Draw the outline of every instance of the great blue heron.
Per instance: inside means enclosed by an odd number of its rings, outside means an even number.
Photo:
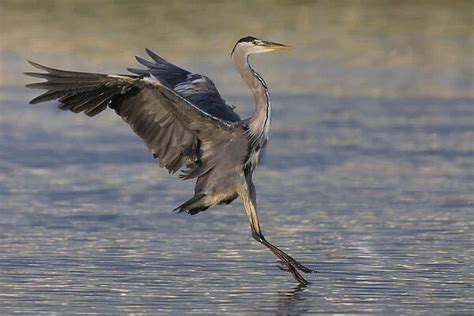
[[[134,75],[113,75],[67,71],[47,67],[30,61],[31,65],[46,72],[27,72],[26,75],[48,80],[44,82],[28,84],[29,88],[47,89],[45,93],[31,100],[31,104],[58,99],[60,109],[93,116],[110,107],[127,122],[159,161],[161,167],[166,167],[171,174],[181,169],[180,177],[184,179],[196,179],[195,195],[174,210],[194,215],[218,204],[229,204],[238,197],[242,199],[250,224],[253,238],[268,248],[278,257],[282,269],[290,272],[299,283],[304,285],[308,283],[297,270],[308,273],[312,271],[266,240],[262,232],[257,214],[256,193],[252,178],[252,173],[260,160],[269,138],[271,106],[267,85],[260,75],[249,65],[248,58],[252,54],[288,49],[288,46],[248,36],[238,40],[230,56],[243,79],[252,91],[255,102],[255,112],[249,119],[241,119],[223,99],[212,81],[208,77],[190,72],[170,63],[148,49],[146,51],[153,61],[135,57],[146,69],[127,69]]]

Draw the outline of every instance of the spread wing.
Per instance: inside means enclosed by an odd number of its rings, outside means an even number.
[[[205,112],[224,120],[232,122],[240,121],[239,115],[233,111],[233,108],[226,104],[224,100],[219,93],[215,85],[211,79],[202,75],[194,74],[167,61],[150,50],[146,49],[147,54],[152,58],[153,62],[149,61],[137,56],[136,58],[139,63],[146,67],[146,69],[140,69],[128,68],[129,71],[143,78],[156,78],[168,88],[176,92],[183,97]]]
[[[233,120],[227,120],[217,112],[203,110],[204,106],[195,105],[192,100],[197,96],[191,93],[184,95],[172,89],[169,82],[173,76],[170,71],[170,77],[164,77],[165,84],[155,76],[151,78],[143,76],[121,75],[112,75],[93,73],[74,72],[55,69],[29,62],[35,67],[46,72],[29,72],[24,74],[34,77],[46,79],[47,81],[26,85],[30,88],[46,89],[46,92],[30,101],[31,104],[54,100],[59,100],[59,109],[71,111],[75,113],[83,112],[89,116],[93,116],[110,107],[127,122],[160,162],[160,166],[164,166],[173,173],[187,165],[184,175],[185,178],[193,178],[201,175],[211,169],[213,153],[218,151],[219,145],[226,141],[233,128],[232,124]],[[206,147],[206,153],[201,148],[201,142],[214,145]],[[179,80],[176,76],[173,82],[179,84]]]

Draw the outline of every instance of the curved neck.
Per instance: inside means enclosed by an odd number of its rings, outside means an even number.
[[[251,90],[255,101],[255,112],[251,117],[249,123],[249,131],[252,137],[258,139],[262,138],[266,140],[270,125],[271,111],[271,104],[267,86],[262,77],[252,69],[248,62],[248,52],[237,50],[232,55],[232,61],[243,79]]]

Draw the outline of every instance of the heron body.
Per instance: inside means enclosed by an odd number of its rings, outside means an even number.
[[[252,174],[259,162],[268,142],[271,114],[271,104],[268,89],[264,80],[249,64],[249,56],[253,54],[288,49],[288,46],[247,36],[237,42],[231,54],[232,61],[253,94],[255,102],[255,112],[250,118],[242,119],[222,98],[213,82],[208,77],[190,72],[170,63],[150,50],[146,50],[152,62],[136,56],[137,61],[146,69],[128,69],[133,75],[113,75],[67,71],[52,68],[30,62],[35,67],[45,72],[26,72],[29,76],[46,79],[47,81],[26,85],[31,88],[47,89],[45,93],[31,100],[30,104],[54,100],[60,101],[58,108],[76,113],[83,112],[89,116],[95,116],[107,108],[113,109],[134,131],[144,142],[155,158],[159,160],[160,166],[167,168],[170,173],[180,172],[181,179],[196,179],[194,195],[174,210],[195,215],[215,205],[228,204],[240,197],[244,205],[250,224],[253,238],[267,247],[278,257],[283,269],[290,272],[299,283],[308,284],[297,270],[307,273],[314,271],[305,267],[265,239],[258,219],[255,187],[252,180]]]

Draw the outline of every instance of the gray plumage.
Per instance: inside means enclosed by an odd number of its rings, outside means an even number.
[[[58,108],[76,113],[83,112],[89,116],[95,116],[108,107],[114,110],[134,131],[142,139],[159,163],[171,173],[181,170],[180,177],[184,179],[196,179],[195,195],[175,209],[180,212],[185,211],[193,215],[219,204],[228,204],[240,196],[244,204],[250,223],[253,237],[272,251],[279,259],[284,270],[291,272],[295,279],[302,284],[308,284],[298,271],[313,272],[267,241],[261,231],[256,208],[256,194],[252,179],[252,174],[261,157],[268,140],[271,110],[270,98],[265,81],[248,65],[249,54],[288,49],[285,45],[262,40],[249,36],[238,41],[231,54],[232,61],[254,95],[256,110],[252,117],[242,120],[222,98],[213,82],[206,76],[195,74],[170,63],[150,50],[146,50],[152,61],[137,57],[137,61],[146,69],[128,68],[133,75],[113,75],[67,71],[52,68],[29,62],[35,67],[45,72],[26,72],[30,76],[45,79],[47,81],[26,85],[30,88],[47,89],[45,93],[31,100],[32,104],[53,100],[59,101]]]

